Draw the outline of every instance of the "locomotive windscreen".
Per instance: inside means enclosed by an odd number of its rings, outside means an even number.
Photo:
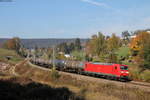
[[[128,70],[128,67],[126,66],[120,66],[121,70]]]

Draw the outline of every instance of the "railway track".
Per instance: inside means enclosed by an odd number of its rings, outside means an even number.
[[[110,80],[102,78],[87,76],[74,73],[65,72],[59,71],[60,74],[63,74],[73,76],[71,77],[75,78],[80,81],[81,80],[85,80],[93,82],[102,83],[114,84],[118,86],[126,87],[139,89],[150,92],[150,83],[142,82],[133,81],[127,82],[123,82],[112,80]],[[39,65],[35,64],[37,65],[31,63],[31,62],[28,63],[32,65],[32,66],[40,68],[42,70],[49,70],[49,68],[44,68],[46,67],[42,66],[42,64],[37,64]]]
[[[132,84],[144,86],[150,87],[150,83],[142,82],[131,81],[130,84]]]

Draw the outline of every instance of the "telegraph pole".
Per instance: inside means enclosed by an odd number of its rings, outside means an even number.
[[[86,62],[86,55],[85,48],[83,48],[83,61]]]
[[[53,69],[55,69],[55,46],[53,46]]]

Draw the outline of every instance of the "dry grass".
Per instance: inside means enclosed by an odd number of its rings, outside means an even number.
[[[130,66],[130,70],[129,68],[130,72],[130,78],[131,76],[133,80],[140,81],[150,82],[150,70],[146,69],[148,70],[141,71],[141,69],[137,66],[139,65],[134,65]]]
[[[30,79],[26,77],[11,77],[6,79],[7,78],[0,79],[0,96],[1,100],[84,100],[84,98],[82,98],[76,95],[71,91],[67,88],[63,87],[57,88],[52,87],[48,85],[42,84],[35,82]]]

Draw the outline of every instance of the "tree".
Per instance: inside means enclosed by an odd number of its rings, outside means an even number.
[[[119,37],[118,38],[115,34],[111,34],[113,35],[107,40],[107,47],[108,51],[107,56],[108,54],[107,59],[107,61],[110,63],[117,63],[118,61],[116,54],[116,50],[117,51],[120,46],[121,48],[121,41]]]
[[[147,68],[145,69],[149,68],[150,64],[149,61],[150,63],[150,39],[149,41],[150,37],[150,34],[148,32],[142,31],[143,32],[139,32],[137,36],[134,38],[132,40],[130,44],[131,51],[133,56],[135,57],[133,58],[136,58],[141,59],[137,61],[135,60],[138,65],[143,69]]]
[[[129,40],[130,33],[127,31],[123,31],[122,34],[123,39],[128,40]]]
[[[19,38],[18,37],[14,37],[14,38],[8,40],[4,43],[4,47],[8,49],[11,49],[16,51],[19,52],[19,50],[21,47],[21,42]]]
[[[150,29],[146,29],[144,30],[137,30],[133,32],[133,35],[137,35],[143,32],[145,32],[150,31]]]
[[[124,45],[127,45],[130,41],[129,37],[132,35],[127,31],[126,31],[122,32],[123,41],[122,39],[122,41]]]
[[[118,63],[118,59],[116,54],[114,53],[116,52],[109,52],[107,60],[108,63]]]
[[[110,52],[117,50],[120,46],[121,48],[121,41],[119,37],[118,38],[115,34],[111,34],[113,35],[107,40],[107,46],[109,51],[112,51]]]
[[[142,53],[144,61],[143,67],[146,69],[150,69],[150,41],[146,42],[148,43],[145,43],[143,50],[143,55]]]
[[[103,56],[106,52],[107,43],[106,45],[107,42],[105,36],[100,32],[98,33],[98,37],[96,41],[95,46],[96,54],[99,56]]]
[[[77,51],[81,50],[82,46],[81,48],[80,38],[78,38],[75,40],[75,44],[74,45],[76,50],[79,50]]]
[[[27,57],[28,55],[28,53],[26,49],[24,48],[20,48],[19,53],[22,57]]]
[[[107,52],[107,44],[106,37],[100,32],[98,32],[98,35],[93,35],[92,37],[86,45],[86,50],[85,50],[87,55],[89,55],[89,57],[93,57],[91,56],[98,58],[99,59],[100,57],[100,60],[104,60],[104,57]]]
[[[71,52],[75,50],[75,45],[72,41],[68,46],[69,52]]]
[[[65,43],[62,43],[57,46],[58,50],[58,51],[63,52],[68,54],[69,53],[71,52],[69,51],[67,43],[63,42]]]
[[[85,56],[83,52],[84,51],[75,51],[77,50],[73,51],[71,55],[76,59],[74,60],[81,61],[85,60]]]
[[[144,42],[146,43],[143,44],[143,46],[139,52],[139,56],[142,60],[141,59],[140,67],[143,69],[150,69],[150,40],[146,39],[148,40]],[[149,33],[149,37],[150,39],[150,35]]]
[[[85,49],[86,54],[91,57],[96,55],[95,50],[95,46],[96,48],[95,44],[97,39],[97,35],[93,35],[90,40],[86,42],[86,46]]]
[[[150,40],[149,39],[150,34],[147,32],[140,32],[140,34],[139,32],[137,36],[136,34],[136,37],[131,40],[130,46],[131,50],[139,52],[141,50],[142,50],[143,47],[146,42]]]

